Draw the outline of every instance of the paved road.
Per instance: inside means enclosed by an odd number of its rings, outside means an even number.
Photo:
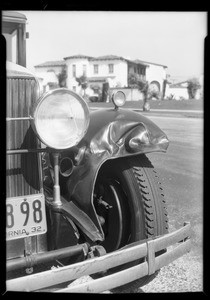
[[[164,112],[174,113],[178,112],[179,114],[179,112],[188,113],[201,113],[199,114],[203,113],[203,110],[188,110],[172,109],[151,109],[149,112],[149,114],[155,112],[161,113]],[[93,110],[99,109],[103,109],[106,107],[102,105],[104,104],[100,105],[102,106],[90,106],[90,109]],[[133,110],[138,111],[142,113],[142,108],[138,109],[135,109],[130,107],[126,107],[126,109],[131,110]]]
[[[171,217],[171,224],[176,225],[182,224],[184,220],[189,220],[194,227],[195,232],[201,225],[203,202],[202,194],[203,190],[203,119],[180,118],[156,117],[150,117],[167,135],[170,141],[170,145],[168,149],[167,153],[152,153],[148,155],[156,168],[159,172],[161,178],[165,189],[165,195],[168,201],[169,213]],[[198,242],[194,244],[198,246]]]
[[[159,115],[166,117],[183,117],[202,118],[203,116],[203,110],[187,110],[163,109],[152,109],[148,112],[142,112],[144,111],[140,108],[141,109],[130,108],[132,107],[126,107],[126,109],[131,110],[133,110],[147,116],[161,116]],[[108,107],[106,106],[102,104],[103,105],[97,106],[99,107],[90,105],[89,107],[91,111],[103,109]]]
[[[202,247],[203,213],[203,118],[183,118],[155,116],[150,116],[150,119],[156,123],[168,136],[170,143],[167,153],[152,153],[148,155],[154,166],[158,171],[165,190],[165,196],[168,202],[168,208],[170,231],[183,225],[184,221],[190,221],[192,228],[192,249],[190,253],[184,256],[172,264],[162,269],[157,279],[135,292],[179,292],[202,291]]]

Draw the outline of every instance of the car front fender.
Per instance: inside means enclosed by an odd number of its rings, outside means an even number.
[[[123,157],[133,156],[156,151],[164,152],[167,150],[169,143],[167,136],[159,127],[150,120],[138,113],[122,109],[111,109],[109,110],[100,110],[91,113],[90,120],[90,124],[87,133],[81,142],[73,149],[62,152],[62,157],[69,156],[74,157],[75,163],[72,174],[67,181],[68,198],[67,201],[71,200],[83,210],[93,221],[99,229],[103,237],[103,232],[93,204],[93,196],[95,181],[99,170],[102,164],[108,160]]]

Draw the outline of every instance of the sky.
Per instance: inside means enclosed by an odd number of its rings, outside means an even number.
[[[18,11],[25,14],[27,18],[27,31],[29,31],[29,39],[27,39],[27,67],[32,70],[34,65],[53,60],[61,60],[65,57],[78,54],[89,55],[94,57],[111,54],[121,56],[130,59],[139,59],[145,61],[162,64],[168,67],[167,73],[171,76],[179,76],[188,77],[199,76],[203,74],[204,60],[204,40],[207,35],[207,12],[157,12],[123,11],[119,12],[109,11]]]

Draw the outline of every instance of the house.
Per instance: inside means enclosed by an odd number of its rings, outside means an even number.
[[[191,78],[184,76],[186,77],[180,76],[172,76],[174,77],[170,77],[168,83],[169,83],[166,90],[165,97],[169,99],[181,100],[184,99],[189,99],[188,86],[188,80]],[[198,79],[199,85],[200,83],[200,87],[197,91],[195,97],[195,99],[199,100],[200,99],[203,97],[203,75],[201,74]]]
[[[95,92],[102,87],[105,82],[108,82],[111,88],[128,88],[128,77],[130,73],[138,74],[140,78],[147,80],[150,85],[160,92],[164,92],[164,83],[166,79],[166,66],[154,63],[146,62],[138,59],[134,60],[127,59],[123,57],[114,55],[108,55],[96,57],[78,54],[66,57],[60,61],[56,61],[46,62],[35,66],[35,70],[38,77],[44,78],[43,82],[45,85],[50,72],[54,72],[58,76],[59,72],[61,72],[62,68],[66,67],[67,75],[67,79],[66,84],[68,88],[78,93],[81,93],[81,88],[76,79],[84,74],[87,78],[88,82],[88,87],[87,93],[90,94]]]
[[[168,98],[176,100],[188,99],[189,97],[188,92],[188,88],[187,90],[188,85],[187,81],[181,81],[183,82],[179,82],[170,84],[166,92],[166,98]]]
[[[158,92],[160,92],[164,95],[165,91],[166,86],[165,86],[167,78],[167,66],[155,63],[142,61],[137,59],[137,60],[134,61],[137,63],[143,63],[147,65],[146,72],[145,77],[146,75],[146,80],[147,80],[150,86],[150,88]]]
[[[34,66],[36,74],[40,83],[41,87],[44,91],[46,91],[52,87],[57,86],[58,86],[58,76],[62,71],[62,70],[66,65],[65,61],[63,60],[59,61],[48,61],[35,66]]]

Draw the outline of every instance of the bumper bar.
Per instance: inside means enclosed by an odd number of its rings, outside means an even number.
[[[164,266],[190,251],[190,247],[191,243],[190,239],[191,233],[191,228],[189,223],[185,223],[182,228],[171,233],[152,239],[150,239],[143,243],[139,242],[136,242],[132,244],[127,248],[115,251],[100,257],[88,259],[88,260],[52,270],[26,276],[15,279],[8,280],[6,283],[7,290],[12,291],[42,291],[42,289],[50,288],[52,291],[66,293],[99,293],[128,283],[145,276],[150,275]],[[104,271],[144,257],[145,257],[145,262],[136,265],[119,272],[106,276],[81,284],[71,286],[70,282],[85,275],[88,275]],[[173,246],[173,249],[155,257],[155,253],[170,246]],[[63,288],[56,287],[56,285],[60,284],[65,282],[67,287]],[[174,243],[180,243],[175,247]]]

